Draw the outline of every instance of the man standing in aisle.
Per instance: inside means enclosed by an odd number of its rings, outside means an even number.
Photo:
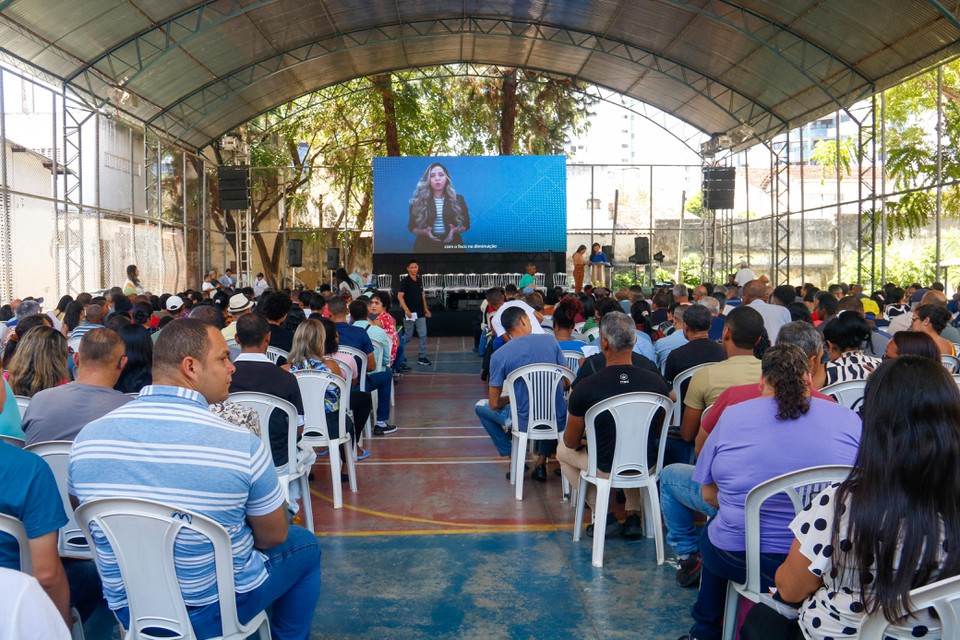
[[[407,266],[408,277],[401,281],[398,290],[398,299],[404,313],[404,326],[405,340],[408,345],[412,341],[414,327],[419,335],[419,344],[418,365],[429,366],[433,364],[427,357],[427,328],[426,321],[431,315],[426,303],[425,294],[418,274],[419,268],[416,259],[411,259]]]

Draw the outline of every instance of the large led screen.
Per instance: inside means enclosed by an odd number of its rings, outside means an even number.
[[[374,252],[381,253],[435,254],[440,253],[566,252],[566,169],[564,156],[484,156],[480,157],[386,157],[374,159]]]

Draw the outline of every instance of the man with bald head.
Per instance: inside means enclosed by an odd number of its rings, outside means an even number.
[[[908,311],[893,318],[886,329],[887,333],[892,336],[899,331],[910,330],[913,319],[913,311]],[[944,293],[936,290],[929,290],[922,297],[919,304],[913,305],[914,308],[927,304],[931,304],[946,308],[947,303],[947,299]],[[960,332],[953,325],[948,324],[940,336],[950,342],[956,343],[960,343]]]
[[[757,310],[763,319],[764,326],[771,344],[775,344],[776,338],[781,327],[791,321],[790,313],[785,307],[768,304],[769,295],[770,291],[766,283],[759,279],[747,282],[743,288],[743,304]]]

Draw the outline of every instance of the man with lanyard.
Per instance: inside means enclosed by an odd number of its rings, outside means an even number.
[[[433,364],[427,357],[427,330],[426,319],[432,316],[427,306],[425,294],[418,276],[419,268],[416,259],[411,259],[407,266],[408,277],[402,280],[398,289],[398,299],[404,313],[404,328],[405,342],[408,343],[412,340],[414,327],[419,335],[419,344],[418,365],[429,366]]]

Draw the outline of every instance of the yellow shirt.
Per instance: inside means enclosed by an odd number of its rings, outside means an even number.
[[[719,395],[730,387],[754,383],[759,384],[761,373],[761,361],[751,355],[733,356],[721,362],[709,366],[696,372],[691,379],[683,400],[684,404],[688,407],[695,410],[702,410],[714,403]]]

